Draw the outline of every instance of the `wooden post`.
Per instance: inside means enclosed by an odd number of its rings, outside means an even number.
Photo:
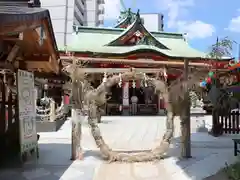
[[[184,96],[184,105],[183,110],[181,114],[181,137],[182,145],[181,156],[184,158],[190,158],[191,156],[191,127],[190,122],[191,124],[190,117],[190,100],[188,88],[187,84],[188,78],[188,73],[189,61],[188,59],[184,59],[184,86],[186,94],[185,92]]]
[[[50,103],[50,122],[54,122],[56,119],[56,113],[55,102],[51,100]]]
[[[74,108],[72,110],[72,153],[71,160],[83,159],[82,158],[82,150],[80,142],[81,140],[81,123],[80,123],[78,118],[81,118],[79,117],[78,116],[78,110]]]
[[[73,75],[72,84],[72,119],[71,117],[72,125],[72,151],[71,160],[83,159],[83,155],[81,145],[81,139],[82,133],[81,128],[81,124],[83,116],[83,103],[82,105],[83,97],[83,90],[82,83],[77,79],[77,71],[76,69]],[[73,64],[75,66],[76,66],[76,62],[74,59]]]

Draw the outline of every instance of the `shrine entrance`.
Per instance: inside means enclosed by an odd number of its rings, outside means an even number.
[[[141,87],[135,88],[131,87],[130,89],[129,87],[129,102],[130,106],[129,113],[131,115],[156,115],[158,112],[158,94],[157,96],[154,92],[154,87]]]
[[[106,106],[106,115],[138,115],[156,115],[158,112],[159,105],[158,104],[158,97],[159,96],[154,93],[154,87],[148,86],[150,87],[145,87],[138,82],[138,83],[132,82],[134,81],[129,81],[128,83],[124,83],[124,84],[121,88],[119,85],[115,85],[109,89],[109,91],[107,95],[107,99],[108,99]]]

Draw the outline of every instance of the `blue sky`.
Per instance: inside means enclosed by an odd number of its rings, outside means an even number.
[[[140,9],[140,12],[145,13],[164,13],[164,22],[165,26],[164,30],[167,32],[187,32],[188,36],[189,44],[193,47],[202,51],[206,52],[211,44],[215,43],[217,37],[222,38],[227,36],[239,43],[240,43],[240,1],[238,0],[169,0],[135,0],[135,4],[132,0],[124,0],[125,5],[127,8],[135,6],[134,8],[135,10]],[[105,0],[105,13],[106,11],[105,20],[105,26],[112,26],[115,22],[121,8],[120,0]],[[238,56],[238,47],[237,43],[234,47],[233,56]]]

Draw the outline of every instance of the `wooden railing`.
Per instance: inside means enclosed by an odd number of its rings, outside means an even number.
[[[158,106],[155,104],[138,104],[137,106],[137,110],[136,114],[133,114],[132,111],[132,106],[131,104],[126,108],[128,108],[129,114],[130,115],[154,115],[158,114]],[[122,109],[119,107],[123,105],[117,104],[107,104],[106,107],[106,115],[122,115]],[[123,107],[121,108],[125,108],[127,107]]]
[[[121,115],[122,113],[120,109],[120,104],[107,104],[106,107],[106,115]]]
[[[138,113],[136,114],[143,115],[156,115],[158,112],[158,106],[155,104],[138,104]]]
[[[228,134],[239,134],[240,132],[240,113],[239,111],[233,112],[226,114],[222,114],[227,111],[214,111],[213,114],[213,128],[212,130],[214,134],[215,135],[217,136],[223,134],[223,133]]]

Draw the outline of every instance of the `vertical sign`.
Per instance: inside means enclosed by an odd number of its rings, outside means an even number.
[[[36,121],[35,100],[34,76],[33,73],[21,70],[18,70],[17,76],[18,96],[19,116],[20,139],[21,150],[21,154],[30,150],[38,148],[37,147],[37,142]]]
[[[125,82],[127,83],[124,83],[123,90],[123,106],[129,106],[129,82]]]

